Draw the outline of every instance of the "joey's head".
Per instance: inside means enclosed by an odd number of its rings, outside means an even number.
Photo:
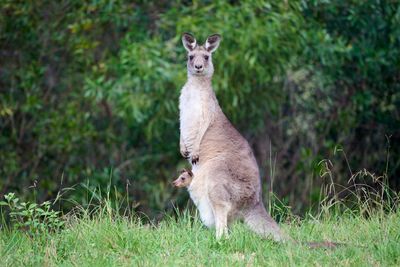
[[[187,70],[189,76],[199,76],[210,77],[213,75],[214,69],[212,61],[212,53],[218,48],[221,38],[220,34],[214,34],[209,36],[206,41],[204,45],[199,45],[193,35],[188,33],[184,33],[182,37],[183,46],[184,46],[188,53],[187,62]]]
[[[188,187],[192,181],[193,177],[193,173],[189,170],[183,169],[181,172],[180,176],[175,180],[173,181],[173,185],[176,187]]]

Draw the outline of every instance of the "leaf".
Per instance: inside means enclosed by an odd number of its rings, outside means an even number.
[[[33,209],[38,206],[36,203],[33,203],[29,205],[28,209]]]

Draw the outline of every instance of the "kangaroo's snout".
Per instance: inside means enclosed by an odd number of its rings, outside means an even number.
[[[177,179],[172,182],[172,185],[175,187],[184,187],[184,184],[181,178],[182,177],[178,177]]]
[[[195,68],[198,70],[202,70],[203,69],[203,65],[195,65]]]

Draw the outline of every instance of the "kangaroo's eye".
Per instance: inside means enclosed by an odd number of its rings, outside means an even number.
[[[193,60],[194,56],[192,55],[190,55],[189,58],[191,60]]]
[[[204,57],[205,60],[208,60],[209,58],[208,54],[207,56],[206,54]]]
[[[185,179],[185,177],[180,178],[182,179],[183,182]]]

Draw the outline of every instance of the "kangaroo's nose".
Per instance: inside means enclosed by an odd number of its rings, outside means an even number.
[[[196,69],[200,70],[204,67],[201,65],[195,65],[195,67]]]

